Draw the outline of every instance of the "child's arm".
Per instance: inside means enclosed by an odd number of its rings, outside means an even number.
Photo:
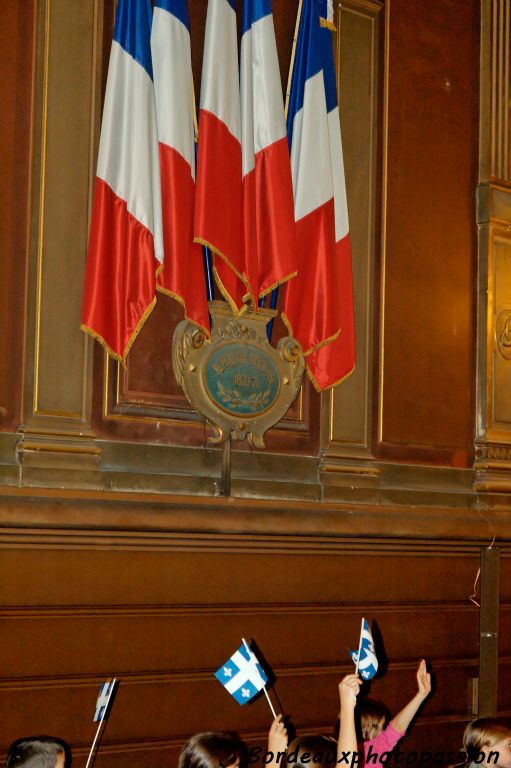
[[[273,754],[273,759],[267,764],[270,766],[279,766],[283,763],[283,759],[288,745],[288,738],[287,731],[283,719],[283,715],[279,714],[272,724],[268,736],[268,752]]]
[[[418,692],[399,713],[395,716],[391,722],[396,731],[403,733],[407,730],[411,722],[421,705],[429,695],[431,691],[431,678],[429,673],[427,672],[425,660],[420,661],[417,673]]]
[[[352,755],[357,752],[357,743],[354,712],[356,704],[356,698],[359,692],[360,686],[360,680],[357,675],[353,674],[344,677],[339,685],[340,707],[340,723],[337,754],[338,762],[342,762],[346,763],[345,754],[350,756],[349,764],[353,766]]]

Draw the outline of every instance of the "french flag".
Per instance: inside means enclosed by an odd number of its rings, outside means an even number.
[[[278,58],[272,11],[271,0],[245,0],[243,7],[240,72],[241,79],[243,204],[245,273],[255,305],[258,296],[264,296],[276,287],[296,275],[297,269],[293,195],[293,190]]]
[[[238,63],[237,29],[235,0],[208,0],[201,85],[194,232],[194,240],[209,247],[215,255],[214,262],[215,277],[224,296],[235,310],[240,309],[248,287],[244,272],[242,216],[242,187],[241,114]]]
[[[321,26],[327,27],[333,31],[336,31],[334,20],[334,11],[333,0],[319,0],[320,4],[320,22]]]
[[[157,279],[157,289],[174,297],[185,307],[185,316],[209,332],[209,321],[202,250],[200,245],[193,242],[193,227],[195,184],[195,152],[194,101],[188,7],[186,0],[155,0],[151,42],[158,129],[163,217],[163,236],[165,256],[164,267]]]
[[[82,317],[82,328],[99,340],[113,357],[123,362],[139,330],[155,304],[156,272],[163,264],[163,247],[158,143],[150,45],[152,13],[150,0],[118,0],[105,98],[86,267]]]
[[[350,240],[338,106],[331,34],[329,29],[320,25],[320,8],[318,0],[302,0],[287,119],[288,138],[290,146],[297,233],[298,276],[288,284],[284,301],[284,319],[304,349],[309,376],[319,391],[341,382],[352,372],[355,364],[355,342]]]

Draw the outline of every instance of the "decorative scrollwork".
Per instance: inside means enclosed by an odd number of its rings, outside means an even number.
[[[264,433],[282,418],[299,391],[305,365],[303,353],[297,341],[289,337],[280,340],[276,349],[269,344],[266,333],[266,324],[277,314],[272,310],[259,309],[255,312],[246,311],[242,316],[234,316],[227,303],[215,301],[209,304],[213,325],[211,338],[207,338],[203,330],[191,322],[184,319],[177,327],[174,336],[172,358],[175,375],[192,406],[205,416],[214,429],[214,435],[210,439],[211,444],[224,442],[230,434],[237,440],[248,438],[258,448],[264,448]]]
[[[239,405],[249,409],[255,412],[268,404],[270,400],[271,394],[269,389],[263,392],[255,392],[250,394],[245,397],[237,390],[225,389],[219,381],[217,387],[218,396],[226,405],[233,406]]]
[[[226,323],[225,326],[218,326],[215,330],[213,335],[225,339],[255,339],[259,336],[256,329],[252,328],[240,319],[241,320],[233,320]]]
[[[511,309],[505,308],[498,313],[495,324],[495,337],[496,345],[502,357],[506,360],[511,360]]]

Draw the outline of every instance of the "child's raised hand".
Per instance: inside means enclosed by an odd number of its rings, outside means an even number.
[[[418,693],[421,697],[425,699],[431,692],[431,676],[427,671],[425,659],[421,659],[417,672]]]
[[[275,755],[279,752],[285,752],[288,744],[288,736],[286,727],[283,719],[283,715],[279,714],[273,722],[268,735],[268,751],[273,753]]]
[[[360,678],[355,674],[349,674],[342,679],[339,685],[339,692],[341,708],[346,707],[354,708],[356,704],[356,698],[359,692],[361,684]]]

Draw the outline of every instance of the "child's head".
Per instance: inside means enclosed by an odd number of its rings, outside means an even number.
[[[494,753],[489,760],[489,764],[500,766],[500,768],[511,768],[511,729],[505,722],[495,718],[479,718],[468,724],[465,730],[463,738],[463,745],[467,756],[466,760],[467,764],[472,762],[484,765],[488,759],[490,752]],[[484,753],[485,759],[481,758]]]
[[[361,734],[363,741],[368,741],[374,738],[384,730],[388,717],[388,711],[384,705],[380,702],[368,699],[361,699],[358,705],[358,709]]]
[[[320,735],[305,735],[295,738],[289,745],[287,751],[287,755],[290,761],[287,765],[291,765],[295,768],[310,768],[311,764],[318,768],[328,768],[334,766],[337,759],[337,746],[335,741],[327,737]]]
[[[19,739],[12,744],[8,752],[6,764],[6,768],[65,768],[68,763],[70,752],[69,748],[66,743],[59,739],[51,737],[42,736],[38,737],[31,737]]]
[[[247,749],[243,741],[234,733],[220,732],[203,732],[193,736],[186,742],[181,751],[179,759],[178,768],[234,768],[243,767],[246,762]]]

